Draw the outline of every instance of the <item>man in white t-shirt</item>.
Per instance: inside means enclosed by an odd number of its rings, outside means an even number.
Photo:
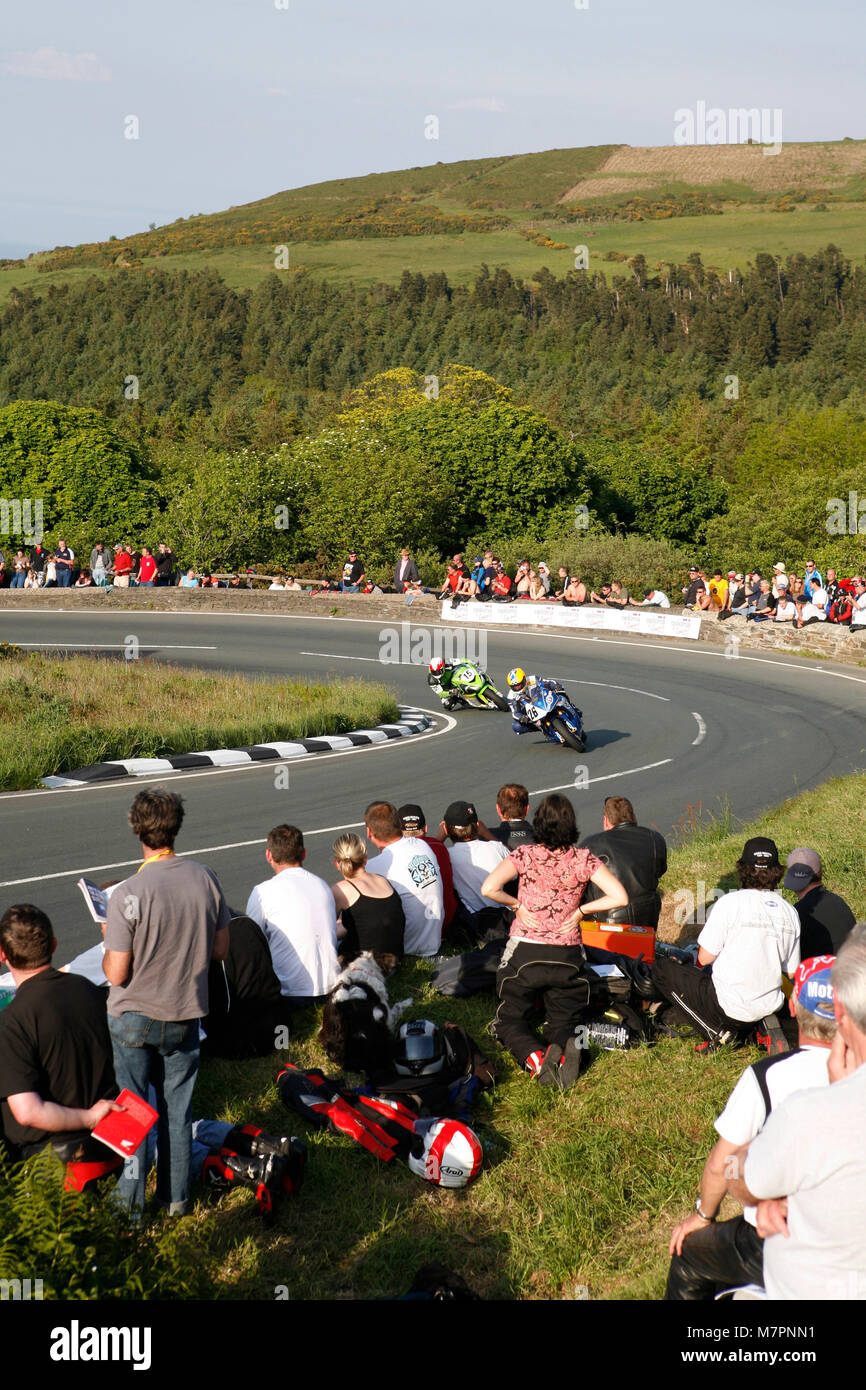
[[[757,1228],[757,1208],[748,1205],[742,1214],[720,1223],[717,1216],[727,1189],[730,1157],[758,1134],[773,1109],[795,1092],[829,1085],[828,1065],[831,1045],[836,1032],[831,971],[835,956],[818,956],[799,964],[788,1009],[798,1022],[798,1049],[763,1059],[744,1070],[714,1128],[720,1136],[707,1159],[694,1212],[675,1228],[670,1243],[671,1262],[665,1296],[666,1301],[710,1301],[722,1290],[750,1283],[762,1285],[763,1242]]]
[[[792,977],[799,962],[799,920],[793,907],[775,891],[784,873],[774,841],[757,836],[748,841],[736,866],[740,891],[731,891],[715,902],[698,939],[697,966],[682,964],[672,957],[656,958],[652,968],[652,979],[661,996],[673,1006],[675,1020],[690,1023],[711,1046],[726,1040],[728,1035],[746,1032],[749,1024],[761,1022],[775,1050],[787,1051],[774,1016],[783,1003],[782,974]]]
[[[837,1032],[830,1053],[828,1089],[794,1095],[773,1111],[760,1135],[730,1159],[742,1176],[728,1182],[729,1193],[741,1202],[760,1202],[757,1227],[764,1236],[763,1282],[769,1297],[775,1300],[866,1300],[866,924],[859,923],[841,948],[831,971]]]
[[[405,915],[404,954],[426,957],[435,956],[440,949],[444,915],[442,879],[434,855],[422,839],[404,835],[397,808],[389,802],[374,802],[365,811],[366,836],[380,852],[367,862],[367,872],[380,874],[387,878],[400,896]]]
[[[647,589],[643,591],[643,599],[639,601],[633,598],[628,599],[631,606],[642,606],[657,607],[663,609],[669,609],[671,606],[669,598],[663,591],[652,589]]]
[[[325,881],[301,867],[306,854],[301,830],[284,824],[274,828],[268,836],[266,856],[275,876],[253,887],[245,913],[261,926],[266,937],[283,996],[307,1004],[331,992],[340,973],[337,951],[337,927],[334,900],[330,887]]]
[[[851,630],[859,629],[866,626],[866,582],[858,578],[854,586],[853,608],[851,622]]]
[[[478,815],[473,804],[463,801],[455,801],[448,806],[440,826],[440,838],[451,837],[452,843],[448,848],[452,869],[455,892],[469,914],[476,914],[488,908],[501,915],[501,906],[481,893],[481,885],[490,873],[507,857],[509,852],[501,841],[492,839],[480,840],[478,833]]]

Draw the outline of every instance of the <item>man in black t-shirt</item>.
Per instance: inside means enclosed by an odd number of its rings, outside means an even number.
[[[338,587],[342,592],[357,593],[365,579],[365,571],[363,563],[359,560],[356,551],[352,549],[349,553],[348,559],[343,567],[341,580]]]
[[[506,784],[497,792],[496,809],[501,824],[489,832],[491,837],[502,842],[509,851],[521,845],[535,843],[535,836],[531,825],[528,820],[529,794],[526,788],[520,784]]]
[[[855,914],[843,898],[825,889],[822,879],[823,866],[820,856],[812,849],[801,847],[793,850],[787,858],[783,887],[796,893],[798,901],[794,906],[800,920],[800,953],[803,960],[819,955],[836,955],[856,922]]]
[[[0,962],[8,964],[17,988],[15,998],[0,1015],[0,1111],[5,1138],[19,1157],[26,1157],[53,1141],[74,1148],[76,1141],[86,1142],[93,1127],[112,1110],[116,1090],[104,992],[82,977],[54,970],[50,961],[56,945],[50,920],[39,908],[25,904],[10,907],[0,920]]]
[[[593,883],[588,884],[582,901],[588,915],[600,922],[635,925],[656,928],[661,908],[661,896],[657,885],[667,869],[667,845],[660,832],[650,827],[638,826],[632,803],[624,797],[610,796],[604,802],[602,832],[584,839],[580,846],[599,858],[625,888],[628,895],[628,906],[601,914],[593,914],[591,908],[592,900],[602,895]]]

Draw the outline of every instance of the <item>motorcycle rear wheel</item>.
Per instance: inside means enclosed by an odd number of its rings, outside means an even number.
[[[586,746],[585,739],[576,734],[565,722],[562,718],[555,716],[550,719],[550,727],[557,733],[563,744],[573,750],[581,753],[585,752]]]

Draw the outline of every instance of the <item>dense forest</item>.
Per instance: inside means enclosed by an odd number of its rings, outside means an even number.
[[[721,278],[694,256],[653,275],[640,255],[612,285],[578,270],[560,279],[541,269],[530,283],[485,268],[470,289],[451,287],[444,276],[404,273],[399,285],[339,288],[301,274],[275,273],[253,291],[236,293],[211,272],[175,275],[130,271],[38,293],[17,292],[0,316],[0,407],[26,400],[89,408],[135,458],[144,484],[157,490],[140,505],[176,511],[212,471],[242,475],[278,457],[281,489],[302,465],[307,476],[355,455],[360,478],[371,450],[430,471],[428,496],[437,500],[426,533],[410,528],[416,546],[427,536],[429,555],[485,533],[522,543],[555,544],[569,508],[589,503],[593,535],[638,533],[673,546],[691,545],[707,559],[742,564],[784,548],[826,548],[826,500],[854,488],[866,438],[866,273],[830,245],[812,258],[759,255],[747,271]],[[334,523],[279,537],[282,559],[333,564],[345,528]],[[396,398],[358,418],[345,405],[360,384],[398,367],[407,372]],[[0,480],[8,495],[23,495],[15,469],[32,446],[21,446],[19,423],[0,434]],[[457,362],[487,385],[436,397]],[[373,550],[381,562],[406,528],[393,510]],[[273,545],[273,530],[258,545],[248,537],[221,558],[231,564]],[[483,466],[485,485],[473,493],[460,477],[460,458],[467,468]],[[532,493],[531,506],[495,505],[510,489]],[[856,523],[843,543],[853,565],[863,552]],[[546,479],[540,493],[522,483],[534,466]],[[434,524],[447,496],[450,525]]]

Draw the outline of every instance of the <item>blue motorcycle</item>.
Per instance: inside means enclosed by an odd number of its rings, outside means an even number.
[[[586,737],[582,721],[582,712],[574,707],[561,687],[537,684],[527,688],[522,716],[524,720],[538,729],[549,740],[581,753],[586,750]]]

